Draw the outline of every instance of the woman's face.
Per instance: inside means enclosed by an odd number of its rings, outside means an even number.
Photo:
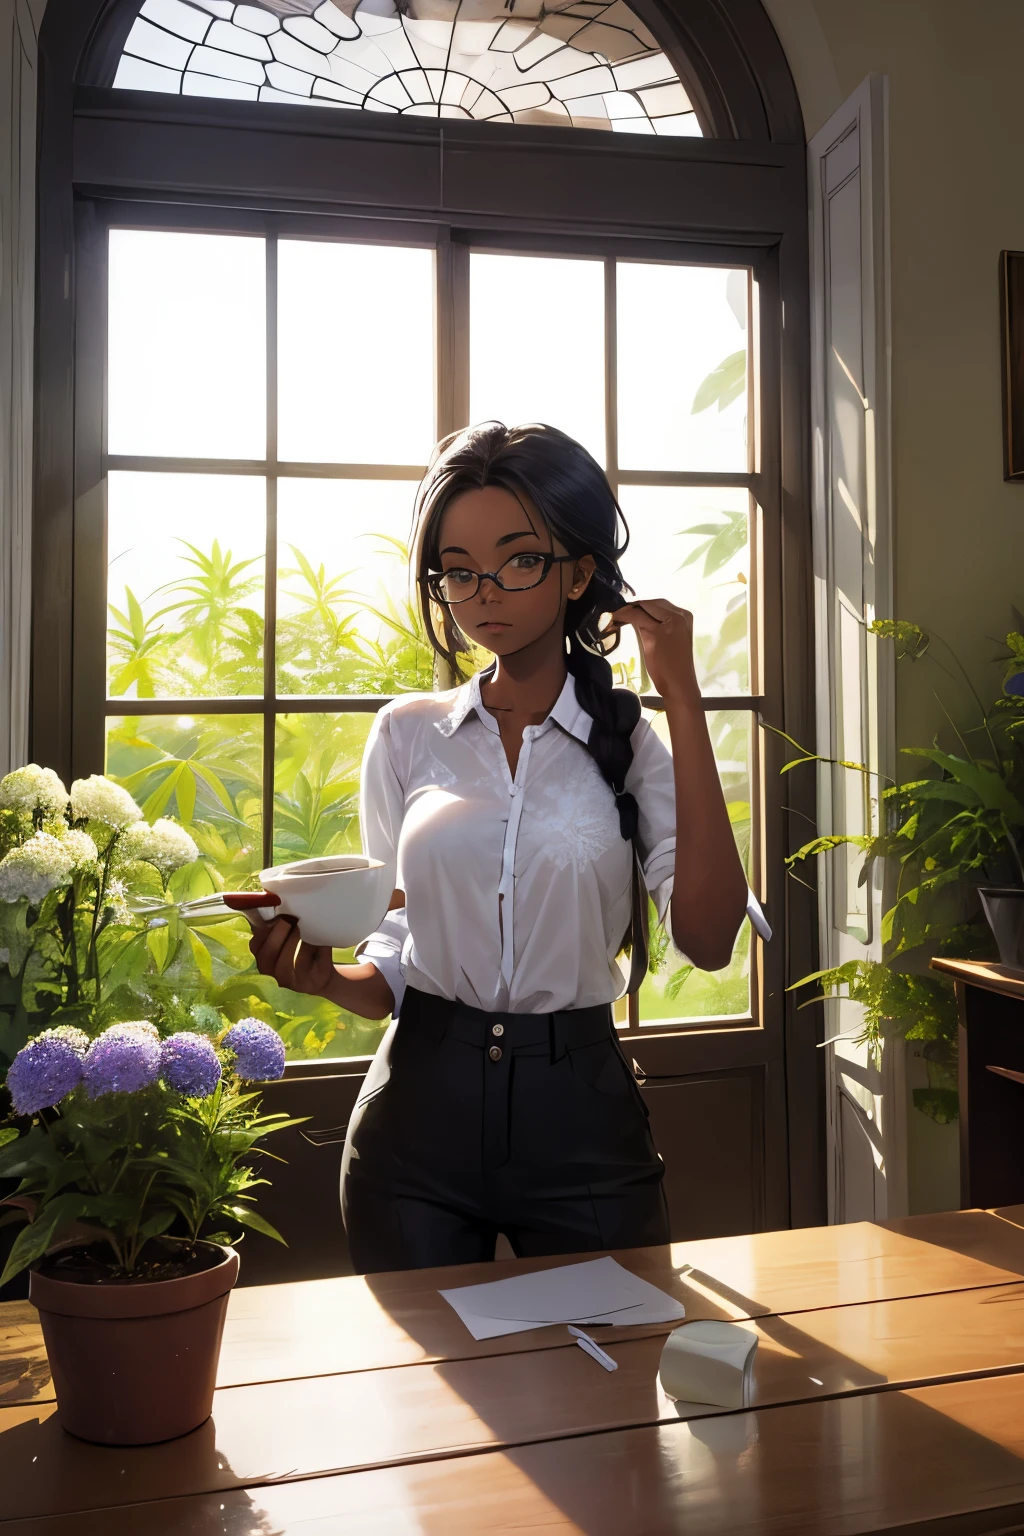
[[[523,573],[538,568],[537,556],[547,553],[563,556],[568,552],[553,536],[533,504],[497,486],[464,491],[453,499],[443,512],[439,532],[439,559],[442,572],[460,568],[479,573],[500,571],[510,560],[516,563],[501,574],[506,580],[513,569]],[[551,633],[561,636],[567,599],[581,596],[595,568],[594,557],[585,554],[575,561],[552,565],[546,578],[538,586],[516,591],[503,590],[492,581],[483,581],[474,595],[451,606],[452,619],[465,636],[499,656],[510,656]]]

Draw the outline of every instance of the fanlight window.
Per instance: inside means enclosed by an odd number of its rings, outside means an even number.
[[[113,85],[118,88],[328,106],[433,117],[595,128],[645,134],[698,136],[702,133],[682,83],[652,34],[622,0],[434,0],[269,0],[264,4],[236,4],[229,0],[145,0],[126,42]]]

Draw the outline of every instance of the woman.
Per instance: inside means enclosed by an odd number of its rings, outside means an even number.
[[[400,697],[377,714],[364,755],[360,805],[364,849],[398,867],[397,909],[360,949],[361,964],[335,967],[329,950],[305,947],[288,919],[279,919],[252,939],[258,966],[288,988],[315,993],[369,1019],[396,1014],[368,1075],[349,1127],[342,1172],[342,1203],[353,1263],[361,1273],[490,1259],[500,1231],[520,1256],[664,1243],[668,1238],[662,1162],[654,1149],[641,1096],[616,1040],[611,1005],[625,985],[615,958],[630,937],[635,985],[646,969],[646,891],[690,961],[708,971],[727,965],[747,901],[747,887],[724,804],[694,669],[691,615],[662,599],[625,602],[619,509],[603,471],[581,445],[546,425],[508,428],[492,421],[443,441],[417,494],[413,554],[423,618],[441,664],[455,674],[470,641],[494,654],[492,668],[449,692]],[[615,689],[606,655],[627,623],[639,634],[650,679],[665,703],[672,754],[643,720],[636,695]]]

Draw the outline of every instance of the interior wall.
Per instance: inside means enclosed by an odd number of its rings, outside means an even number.
[[[979,687],[990,696],[999,685],[992,638],[1010,627],[1010,604],[1024,607],[1024,486],[1002,480],[999,326],[997,259],[1002,248],[1024,249],[1024,200],[1018,192],[1024,141],[1019,61],[1024,45],[1024,9],[1017,0],[987,0],[982,7],[959,0],[764,0],[791,63],[810,137],[870,70],[890,77],[890,127],[895,555],[896,614],[935,629],[955,648]],[[931,692],[934,671],[903,666],[899,672],[898,729],[900,744],[927,742],[942,718]]]
[[[1011,603],[1024,610],[1024,486],[1002,480],[998,257],[1001,248],[1024,249],[1024,201],[1018,190],[1024,139],[1019,63],[1024,46],[1024,9],[1017,0],[987,0],[980,6],[957,0],[763,0],[790,61],[810,138],[871,70],[889,77],[895,613],[941,635],[957,652],[983,697],[992,699],[1000,686],[996,640],[1012,626]],[[940,1129],[915,1112],[909,1115],[911,1209],[947,1209],[959,1203],[955,1126]],[[938,685],[959,723],[973,720],[970,703],[930,663],[903,663],[897,670],[897,745],[927,745],[944,720],[933,690]],[[920,1066],[911,1065],[911,1084],[924,1082]]]

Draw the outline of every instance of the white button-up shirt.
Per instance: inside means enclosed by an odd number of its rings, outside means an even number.
[[[381,970],[395,994],[397,1011],[405,985],[489,1011],[544,1012],[608,1003],[620,996],[626,983],[616,960],[630,917],[632,851],[621,835],[614,795],[586,747],[592,720],[579,704],[571,676],[545,722],[525,728],[515,776],[511,774],[496,720],[482,703],[479,676],[455,691],[400,697],[377,713],[363,758],[360,814],[365,852],[396,867],[396,881],[406,894],[406,908],[390,914],[358,952]],[[625,785],[639,805],[639,845],[645,882],[663,919],[671,896],[675,854],[675,806],[672,756],[645,719],[633,731],[633,761]]]

